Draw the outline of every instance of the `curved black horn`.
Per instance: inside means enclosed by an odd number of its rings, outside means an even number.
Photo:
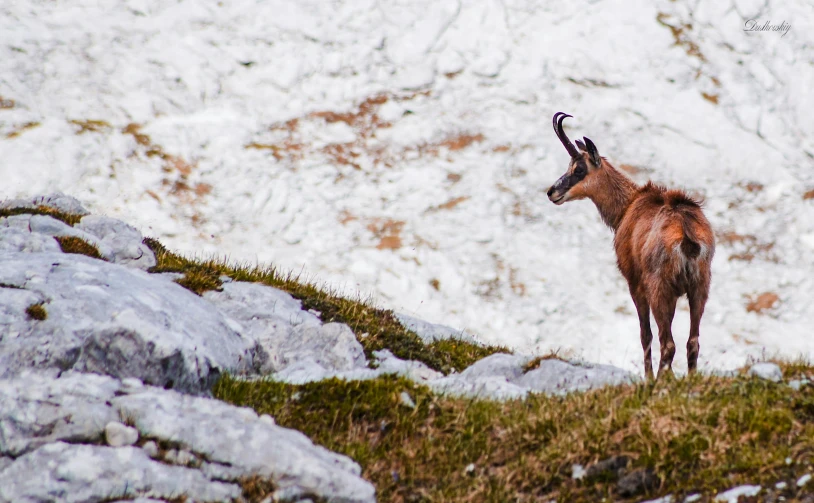
[[[563,130],[562,123],[564,119],[572,116],[558,111],[553,118],[553,124],[555,132],[562,143],[572,158],[580,156],[577,150],[567,137]]]

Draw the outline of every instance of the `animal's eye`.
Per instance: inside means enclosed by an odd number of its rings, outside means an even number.
[[[579,165],[574,169],[574,175],[577,176],[583,176],[586,172],[585,166]]]

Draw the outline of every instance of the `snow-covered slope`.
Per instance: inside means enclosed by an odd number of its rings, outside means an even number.
[[[532,353],[555,349],[593,361],[642,369],[637,320],[624,282],[615,269],[610,234],[588,201],[556,207],[545,199],[545,190],[566,168],[567,156],[549,126],[555,111],[573,113],[570,136],[589,136],[614,165],[625,165],[637,181],[652,179],[706,195],[706,212],[719,234],[712,293],[702,325],[701,369],[734,367],[750,355],[814,353],[814,193],[814,33],[814,8],[807,0],[706,2],[623,0],[585,2],[521,1],[235,1],[224,2],[135,0],[124,2],[6,2],[0,10],[0,198],[61,190],[88,202],[92,211],[124,219],[185,253],[225,253],[237,260],[270,262],[354,293],[373,294],[382,305],[476,333],[484,340]],[[788,33],[742,31],[746,19],[792,24]],[[684,343],[690,322],[683,302],[673,323],[679,348]],[[750,301],[760,298],[769,309],[748,313]],[[686,365],[685,354],[677,352],[676,368]]]

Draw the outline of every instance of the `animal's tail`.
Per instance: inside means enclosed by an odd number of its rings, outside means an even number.
[[[681,250],[688,259],[693,259],[701,255],[701,246],[700,241],[695,233],[692,223],[692,218],[685,214],[682,219],[681,226],[684,233],[684,239],[681,240]]]
[[[683,237],[680,246],[681,250],[685,257],[692,260],[700,256],[702,249],[702,240],[696,231],[696,226],[700,224],[693,212],[700,210],[701,201],[688,195],[681,191],[669,191],[665,194],[666,204],[680,217]]]

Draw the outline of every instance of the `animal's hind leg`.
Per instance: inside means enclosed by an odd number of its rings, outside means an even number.
[[[677,297],[668,292],[659,291],[650,296],[650,305],[659,330],[659,337],[661,353],[658,374],[660,378],[664,372],[672,372],[671,366],[675,353],[675,346],[671,331],[671,326],[674,316],[676,305]]]
[[[650,325],[650,310],[646,295],[642,292],[633,291],[635,287],[631,286],[631,295],[637,310],[640,326],[640,337],[644,355],[644,365],[646,378],[652,380],[654,377],[652,365],[652,355],[651,351],[652,341],[652,333]]]
[[[694,372],[697,367],[697,363],[700,347],[699,341],[700,333],[700,323],[704,310],[707,299],[707,291],[700,291],[693,293],[688,293],[688,298],[690,310],[690,316],[691,320],[690,333],[687,345],[687,350],[688,372]]]

